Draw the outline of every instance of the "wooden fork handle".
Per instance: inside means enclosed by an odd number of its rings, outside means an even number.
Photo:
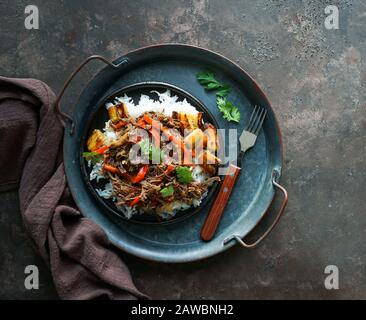
[[[220,189],[214,202],[207,216],[201,231],[201,236],[202,240],[207,241],[211,240],[215,233],[222,216],[225,208],[228,202],[238,176],[241,169],[235,165],[231,164],[228,169],[223,181],[222,181]]]

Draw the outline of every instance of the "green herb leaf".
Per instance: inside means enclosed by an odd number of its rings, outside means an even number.
[[[217,105],[219,109],[223,114],[223,118],[229,120],[227,121],[232,121],[239,122],[240,120],[240,113],[239,109],[235,106],[229,101],[225,98],[217,97]]]
[[[216,96],[219,97],[224,98],[230,93],[231,89],[229,85],[225,85],[223,86],[216,92]]]
[[[216,80],[213,72],[205,71],[197,74],[197,78],[201,85],[202,85],[208,90],[216,90],[216,102],[219,109],[223,114],[223,118],[229,121],[240,122],[240,113],[239,109],[226,99],[231,90],[231,86],[222,84]]]
[[[208,71],[204,71],[197,74],[197,78],[201,85],[202,85],[208,90],[219,90],[216,94],[219,96],[223,97],[227,96],[230,91],[230,86],[221,84],[220,82],[215,79],[214,73]]]
[[[215,90],[221,88],[221,84],[215,82],[212,82],[208,83],[205,87],[207,88],[205,89],[211,90]]]
[[[193,181],[192,170],[190,167],[178,166],[176,169],[176,175],[177,179],[180,183],[187,184]]]
[[[82,155],[87,161],[91,161],[92,164],[95,164],[101,161],[102,161],[103,157],[104,156],[96,152],[83,152]]]
[[[214,74],[213,72],[205,71],[198,73],[196,76],[201,85],[207,85],[211,83],[215,83],[219,85],[221,84],[215,79]]]
[[[161,196],[165,198],[166,197],[172,196],[174,193],[174,189],[172,185],[167,186],[169,187],[164,187],[164,188],[160,190]]]

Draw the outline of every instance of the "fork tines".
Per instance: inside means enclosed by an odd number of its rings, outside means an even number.
[[[252,113],[247,127],[245,130],[250,132],[256,135],[258,135],[259,132],[261,128],[267,113],[267,110],[257,105],[256,105]]]

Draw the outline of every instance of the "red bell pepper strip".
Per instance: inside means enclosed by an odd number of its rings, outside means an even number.
[[[111,127],[112,126],[114,130],[118,130],[120,129],[128,124],[129,123],[121,120],[118,123],[114,124],[112,123]]]
[[[127,206],[131,207],[137,204],[141,199],[141,195],[139,195],[135,197],[132,201],[127,204]]]
[[[130,180],[133,183],[137,183],[143,180],[148,172],[149,170],[149,166],[147,165],[143,165],[145,166],[141,167],[139,171],[135,177],[131,177]]]
[[[165,175],[169,175],[175,168],[173,165],[169,164],[168,164],[167,168],[164,172]]]
[[[101,147],[94,151],[97,153],[100,154],[104,154],[109,148],[108,146],[104,146],[102,147]]]
[[[104,164],[103,167],[103,169],[112,173],[118,173],[121,171],[118,168],[108,164]]]

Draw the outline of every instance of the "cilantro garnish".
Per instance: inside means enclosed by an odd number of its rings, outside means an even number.
[[[225,98],[222,98],[218,97],[217,100],[217,105],[219,109],[223,114],[223,118],[229,121],[233,121],[238,122],[240,121],[240,113],[239,109],[235,106],[229,101]]]
[[[178,166],[176,169],[176,175],[177,179],[180,183],[187,184],[193,181],[192,170],[190,167]]]
[[[174,193],[174,189],[172,185],[167,186],[169,187],[164,187],[164,188],[160,190],[161,196],[165,198],[166,197],[172,196]]]
[[[216,96],[219,97],[224,98],[230,93],[231,89],[229,85],[224,85],[216,92]]]
[[[82,155],[87,161],[91,161],[92,164],[95,164],[99,162],[103,159],[103,155],[96,152],[83,152]]]
[[[197,74],[197,78],[201,85],[205,87],[205,89],[210,90],[217,90],[216,95],[220,97],[226,97],[229,93],[231,89],[229,85],[226,85],[222,84],[217,80],[216,80],[213,72],[205,71]]]
[[[238,122],[240,121],[240,110],[229,101],[228,102],[227,98],[232,88],[228,85],[223,84],[216,80],[213,72],[208,71],[204,71],[197,74],[197,79],[201,85],[205,87],[205,89],[210,90],[216,90],[216,102],[219,109],[223,114],[223,118],[229,121],[233,121]]]

